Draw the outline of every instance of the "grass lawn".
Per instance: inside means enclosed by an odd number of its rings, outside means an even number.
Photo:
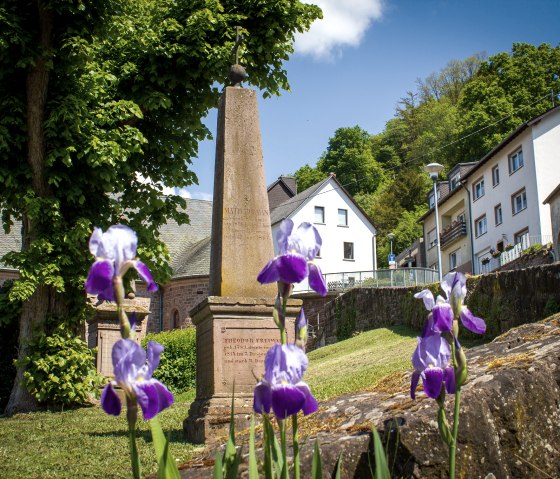
[[[98,406],[62,412],[43,412],[17,415],[11,418],[0,418],[0,454],[1,466],[0,475],[3,479],[32,478],[66,479],[71,478],[130,478],[127,426],[124,414],[117,418],[106,415]],[[352,338],[309,353],[310,366],[305,378],[320,401],[342,394],[367,388],[388,374],[411,369],[410,357],[416,344],[416,332],[404,327],[393,327],[364,332]],[[171,452],[180,463],[191,459],[197,447],[183,440],[182,424],[187,415],[189,406],[194,397],[194,392],[178,395],[174,405],[159,416],[165,433],[171,433]],[[138,444],[144,476],[156,471],[156,467],[148,424],[144,420],[139,420],[140,431]]]
[[[124,412],[118,417],[108,416],[98,406],[62,412],[43,412],[17,415],[10,418],[0,418],[0,476],[4,479],[27,478],[52,478],[61,479],[74,478],[131,478],[126,419]],[[184,441],[182,430],[182,422],[187,417],[189,405],[194,398],[194,391],[177,396],[175,405],[159,415],[164,432],[171,434],[171,451],[174,457],[181,462],[190,459],[197,447]],[[155,472],[156,467],[148,422],[139,419],[139,436],[138,443],[143,475]]]
[[[382,328],[365,332],[354,337],[319,349],[309,353],[309,368],[304,378],[319,401],[331,398],[343,394],[368,388],[387,375],[399,371],[411,370],[411,356],[416,346],[418,331],[402,326],[387,328]]]

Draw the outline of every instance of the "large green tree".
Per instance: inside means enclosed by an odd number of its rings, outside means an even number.
[[[220,83],[225,85],[237,28],[245,38],[239,52],[241,63],[246,64],[250,82],[269,96],[289,87],[282,65],[292,51],[294,32],[306,30],[321,13],[317,7],[292,0],[72,0],[5,0],[0,7],[0,205],[4,229],[8,232],[15,218],[22,221],[23,250],[5,259],[22,273],[10,293],[11,300],[24,300],[20,319],[19,360],[29,355],[28,341],[45,329],[50,317],[76,323],[84,317],[83,281],[88,266],[87,239],[94,225],[104,227],[124,220],[138,232],[142,256],[162,281],[168,273],[166,248],[157,238],[157,228],[170,217],[182,222],[187,220],[182,199],[176,196],[161,197],[162,186],[187,186],[197,179],[189,167],[190,160],[197,152],[198,142],[210,135],[201,120],[217,103]],[[21,384],[23,369],[19,368],[7,411],[32,410],[37,404]]]
[[[553,47],[547,44],[536,46],[524,43],[514,43],[511,52],[503,52],[490,57],[481,64],[475,79],[466,85],[458,105],[458,115],[459,121],[457,137],[463,138],[450,153],[459,161],[477,161],[523,122],[535,117],[552,107],[554,103],[558,104],[554,97],[560,93],[560,47]]]

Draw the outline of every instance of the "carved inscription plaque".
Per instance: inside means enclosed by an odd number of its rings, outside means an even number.
[[[269,210],[262,208],[254,208],[224,207],[223,216],[223,221],[224,235],[228,236],[230,240],[245,242],[256,241],[272,241]]]
[[[222,370],[220,386],[217,385],[221,392],[231,393],[235,380],[235,389],[241,391],[252,390],[257,381],[255,377],[260,379],[264,372],[264,360],[266,353],[274,343],[279,342],[279,334],[277,329],[267,328],[257,329],[235,328],[221,328],[220,337],[222,356],[221,366]]]

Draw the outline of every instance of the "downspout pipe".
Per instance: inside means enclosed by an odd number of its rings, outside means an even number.
[[[465,181],[460,181],[460,185],[464,188],[467,193],[468,205],[469,227],[470,246],[471,252],[471,263],[472,273],[474,274],[475,267],[474,250],[473,227],[472,223],[471,200],[470,190],[465,186]]]

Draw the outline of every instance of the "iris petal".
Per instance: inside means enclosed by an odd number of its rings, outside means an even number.
[[[128,384],[130,377],[135,375],[139,368],[141,368],[146,363],[146,354],[144,350],[139,344],[132,340],[128,339],[119,339],[114,345],[112,351],[112,361],[116,382],[121,383]]]
[[[325,296],[327,293],[327,287],[324,278],[318,265],[314,263],[309,263],[309,286],[315,291],[322,296]]]
[[[112,290],[112,284],[114,273],[114,268],[112,262],[108,260],[100,260],[94,262],[90,269],[88,276],[85,283],[85,288],[87,293],[96,295],[101,294],[107,295],[107,290]]]
[[[305,382],[302,381],[295,385],[305,396],[305,402],[302,407],[302,411],[304,415],[308,415],[313,413],[318,410],[318,403],[315,397],[313,396],[309,387]]]
[[[147,349],[148,371],[149,378],[151,378],[154,370],[159,366],[161,354],[165,348],[161,344],[154,341],[149,341]]]
[[[435,304],[433,294],[430,290],[426,289],[425,289],[414,295],[415,298],[421,298],[423,301],[425,306],[428,311],[431,311]]]
[[[291,384],[281,385],[272,387],[272,408],[275,414],[278,419],[284,419],[287,417],[297,413],[304,406],[306,398],[303,392]]]
[[[423,382],[425,392],[429,397],[433,399],[437,399],[441,392],[443,381],[444,374],[443,369],[439,368],[428,368],[422,372]]]
[[[434,321],[434,330],[441,332],[451,331],[453,324],[453,319],[454,315],[450,305],[448,303],[444,302],[436,304],[432,310]]]
[[[259,274],[257,280],[262,284],[272,283],[280,280],[280,276],[277,264],[278,260],[279,259],[275,258],[270,261],[267,264]]]
[[[455,394],[456,392],[455,372],[453,367],[452,366],[448,366],[444,371],[444,378],[445,386],[447,393],[451,394]]]
[[[486,331],[486,325],[484,320],[480,318],[474,316],[470,310],[467,307],[463,306],[460,312],[460,316],[462,323],[466,328],[475,333],[480,334],[484,334]]]
[[[154,281],[151,273],[148,267],[142,262],[138,260],[132,262],[134,267],[138,273],[140,277],[147,285],[147,292],[154,292],[158,290],[158,286]]]
[[[284,219],[281,224],[279,229],[277,233],[277,241],[280,255],[287,253],[289,248],[289,238],[292,232],[294,224],[291,219]]]
[[[159,397],[155,385],[147,381],[142,382],[138,382],[133,385],[133,389],[138,402],[141,407],[145,421],[151,419],[159,412],[158,405],[159,407]]]
[[[101,407],[106,413],[110,415],[119,416],[121,411],[121,403],[120,399],[118,395],[115,391],[112,384],[110,383],[106,385],[101,394]]]
[[[300,283],[308,274],[308,268],[306,258],[299,254],[285,254],[277,258],[277,267],[280,279],[287,283]]]
[[[269,384],[264,382],[259,382],[256,386],[254,390],[254,399],[253,408],[255,412],[260,414],[269,413],[272,405],[271,389]]]
[[[413,400],[416,399],[416,390],[421,374],[419,371],[415,370],[412,375],[411,380],[411,382],[410,395]]]

